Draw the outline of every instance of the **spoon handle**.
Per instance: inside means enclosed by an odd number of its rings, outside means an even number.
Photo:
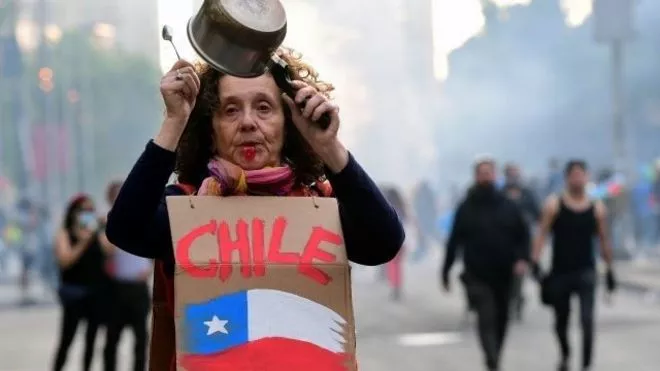
[[[172,40],[169,40],[171,45],[172,45],[173,48],[178,59],[179,60],[181,60],[181,58],[175,45]]]

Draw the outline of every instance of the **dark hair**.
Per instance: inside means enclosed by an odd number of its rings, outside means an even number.
[[[489,156],[482,156],[484,157],[479,157],[474,163],[473,169],[475,174],[478,173],[480,168],[485,165],[495,168],[496,164],[496,163],[495,159]]]
[[[76,223],[76,218],[77,214],[81,211],[83,204],[88,201],[92,201],[92,199],[89,195],[85,194],[78,194],[70,201],[66,208],[64,216],[63,225],[64,230],[70,235],[68,236],[73,236],[73,230]]]
[[[567,176],[576,168],[586,172],[588,170],[586,162],[583,160],[574,159],[576,160],[571,160],[567,162],[566,167],[565,165],[564,175]]]
[[[212,119],[220,103],[219,83],[224,74],[204,64],[200,63],[196,66],[200,81],[200,92],[195,106],[192,111],[178,147],[175,171],[179,182],[199,187],[204,178],[208,176],[207,164],[214,154]],[[285,118],[285,137],[282,152],[282,159],[290,165],[295,175],[297,185],[310,184],[324,177],[324,170],[323,163],[301,135],[293,123],[288,105],[282,100]],[[300,55],[289,49],[282,49],[278,51],[279,56],[287,62],[294,80],[302,80],[315,88],[327,97],[333,86],[319,80],[316,72],[308,65],[301,61]]]

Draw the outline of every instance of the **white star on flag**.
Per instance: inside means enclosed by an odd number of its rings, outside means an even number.
[[[211,335],[220,332],[218,333],[228,334],[228,329],[227,331],[226,326],[228,322],[227,320],[221,320],[216,316],[214,315],[212,319],[209,321],[204,321],[204,324],[209,327],[208,328],[207,335]]]

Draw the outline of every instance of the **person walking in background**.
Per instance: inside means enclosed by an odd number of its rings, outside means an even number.
[[[571,295],[576,294],[580,301],[580,317],[582,328],[582,370],[587,371],[591,368],[594,337],[594,315],[596,280],[596,265],[594,237],[598,237],[600,241],[600,252],[607,265],[606,283],[609,292],[613,292],[616,286],[612,263],[612,248],[607,229],[607,210],[602,201],[592,201],[586,193],[586,186],[588,179],[586,162],[579,160],[569,161],[565,168],[566,190],[560,195],[552,195],[545,202],[541,218],[540,229],[534,244],[532,263],[534,276],[542,283],[542,298],[544,303],[553,307],[555,315],[555,330],[561,353],[558,371],[569,371],[570,349],[568,334]],[[543,276],[539,263],[548,233],[552,233],[552,264],[549,275]]]
[[[474,305],[478,320],[478,334],[485,357],[486,366],[489,371],[499,370],[503,346],[508,326],[511,297],[511,289],[514,277],[525,274],[529,256],[529,230],[520,209],[510,200],[497,190],[495,184],[495,161],[489,158],[483,158],[474,163],[475,183],[470,189],[466,198],[458,207],[447,246],[445,258],[441,272],[443,285],[446,291],[450,290],[450,272],[460,248],[465,268],[461,278],[466,287],[469,300]]]
[[[524,185],[521,176],[520,168],[515,163],[510,163],[505,166],[504,173],[505,181],[503,189],[504,194],[515,203],[517,204],[520,209],[531,233],[540,216],[539,206],[536,198],[532,190]],[[512,309],[516,319],[521,322],[523,315],[523,309],[525,301],[524,292],[525,275],[516,275],[514,278],[512,292]],[[531,242],[528,247],[531,254]]]
[[[651,200],[653,213],[654,217],[655,215],[653,226],[654,235],[653,244],[656,246],[660,246],[660,158],[654,162],[654,177],[651,190],[652,196],[651,195],[652,201]]]
[[[5,242],[5,237],[6,229],[8,224],[7,219],[5,212],[0,205],[0,280],[4,279],[5,271],[5,264],[6,254],[8,249]]]
[[[150,310],[150,296],[148,282],[152,272],[152,262],[148,259],[135,256],[120,249],[116,249],[111,260],[111,272],[113,305],[110,309],[109,318],[107,325],[106,340],[104,352],[104,371],[117,371],[117,351],[122,331],[126,327],[130,327],[134,334],[133,363],[132,371],[144,371],[146,367],[146,360],[148,332],[147,318]],[[106,194],[108,204],[112,207],[121,187],[121,182],[113,182],[108,187]]]
[[[53,220],[51,213],[48,207],[44,205],[37,206],[38,224],[36,233],[37,237],[39,261],[40,261],[40,275],[47,288],[53,293],[57,294],[59,276],[58,269],[58,265],[53,246],[54,239],[58,226]]]
[[[29,294],[31,283],[30,274],[37,265],[38,260],[39,238],[38,239],[39,218],[37,206],[33,202],[27,198],[22,198],[17,205],[17,224],[21,231],[22,240],[18,247],[21,261],[21,269],[18,283],[21,294],[19,305],[29,305],[35,303],[34,299],[30,298]]]
[[[386,277],[392,289],[391,296],[392,300],[396,301],[400,301],[402,297],[403,275],[403,255],[406,247],[404,241],[404,246],[400,249],[398,255],[384,266]],[[408,214],[406,210],[406,204],[403,197],[397,188],[392,186],[393,187],[384,187],[383,192],[386,199],[395,210],[404,227],[408,221]]]
[[[58,344],[52,370],[57,371],[64,369],[69,349],[74,339],[80,321],[85,320],[87,324],[83,358],[82,370],[86,371],[90,370],[92,362],[97,331],[103,320],[106,302],[104,297],[108,292],[107,288],[109,280],[105,268],[106,256],[112,253],[113,248],[107,239],[103,230],[98,228],[98,220],[93,202],[89,196],[83,194],[75,197],[67,206],[62,227],[57,233],[55,245],[55,252],[60,270],[60,286],[58,291],[62,310],[62,318]]]
[[[428,183],[425,181],[420,183],[415,191],[413,199],[415,217],[415,221],[417,232],[417,245],[412,257],[412,261],[419,261],[424,258],[429,249],[429,244],[435,242],[439,242],[438,232],[436,224],[438,215],[437,210],[437,202],[433,191]]]

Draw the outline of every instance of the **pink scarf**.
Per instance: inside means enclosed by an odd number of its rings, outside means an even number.
[[[216,157],[209,162],[208,167],[211,175],[202,182],[197,195],[223,196],[240,195],[264,195],[285,196],[290,194],[293,188],[295,179],[294,174],[289,166],[273,167],[268,167],[258,170],[250,170],[246,171],[226,160]]]

